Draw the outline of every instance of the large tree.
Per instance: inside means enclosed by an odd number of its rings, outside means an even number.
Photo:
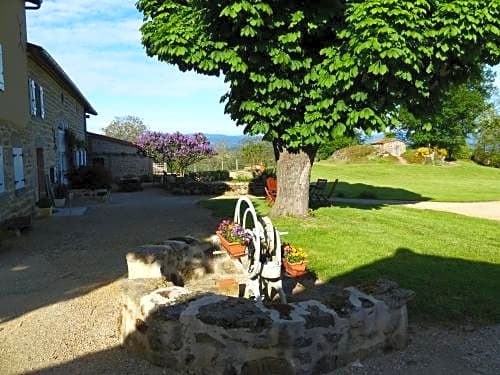
[[[115,138],[135,143],[137,139],[140,135],[148,130],[142,119],[136,116],[126,115],[128,116],[115,117],[113,121],[108,125],[102,129],[105,135]]]
[[[226,102],[225,111],[250,134],[263,134],[266,139],[272,141],[277,161],[278,195],[271,214],[306,216],[308,212],[308,191],[311,168],[318,146],[349,128],[359,127],[365,129],[384,128],[387,122],[396,117],[393,111],[401,105],[414,109],[427,109],[434,98],[452,82],[461,81],[483,63],[496,64],[499,60],[500,1],[468,0],[380,0],[351,1],[343,0],[292,1],[288,0],[138,0],[137,7],[143,12],[142,41],[149,55],[177,65],[183,71],[190,70],[209,75],[223,74],[230,90],[221,99]]]
[[[483,114],[492,106],[491,98],[495,92],[494,79],[494,73],[489,69],[484,69],[479,76],[471,76],[465,83],[452,85],[440,98],[433,111],[416,117],[404,108],[401,109],[399,118],[402,127],[407,129],[409,139],[415,147],[431,145],[447,149],[449,159],[455,159],[461,148],[466,146],[466,138],[477,131]]]

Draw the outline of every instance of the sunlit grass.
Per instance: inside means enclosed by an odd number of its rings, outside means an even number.
[[[472,162],[460,161],[455,165],[437,166],[409,164],[409,165],[370,162],[362,163],[341,163],[329,161],[323,161],[314,164],[312,171],[312,180],[319,178],[325,178],[332,181],[338,178],[340,182],[337,188],[337,196],[352,198],[358,198],[364,194],[379,199],[422,200],[447,201],[479,201],[500,200],[500,169],[476,165]]]
[[[387,206],[376,209],[368,209],[344,206],[336,206],[314,210],[314,216],[307,219],[280,218],[272,221],[280,230],[288,233],[283,239],[306,249],[310,259],[310,267],[321,279],[343,285],[354,285],[372,282],[379,278],[384,277],[397,281],[402,287],[414,290],[417,294],[415,301],[410,304],[410,318],[426,321],[454,322],[466,320],[481,323],[500,322],[500,226],[498,222],[433,211],[425,211],[393,206]],[[217,217],[231,217],[236,200],[211,200],[202,203],[213,210]],[[259,214],[266,214],[270,208],[261,200],[255,200]]]

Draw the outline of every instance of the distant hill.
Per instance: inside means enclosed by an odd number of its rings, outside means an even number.
[[[260,137],[252,137],[245,135],[233,135],[213,134],[205,134],[205,135],[208,139],[212,145],[215,145],[222,142],[226,144],[229,148],[232,148],[239,147],[241,144],[245,139],[256,138],[260,139]]]

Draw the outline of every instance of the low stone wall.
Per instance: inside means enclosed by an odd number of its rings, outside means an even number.
[[[161,244],[141,247],[128,254],[129,279],[122,283],[123,295],[120,331],[122,344],[155,364],[168,368],[170,374],[320,374],[329,372],[352,361],[389,349],[406,347],[407,338],[407,300],[413,297],[413,292],[401,289],[393,282],[382,280],[372,286],[369,294],[351,287],[340,291],[327,284],[312,286],[314,299],[307,299],[307,292],[298,297],[290,293],[293,288],[287,288],[292,303],[260,305],[247,299],[222,295],[217,280],[231,276],[237,285],[245,281],[243,270],[224,254],[216,256],[211,255],[210,245],[189,237],[165,241]],[[296,279],[289,279],[287,283],[298,284]]]

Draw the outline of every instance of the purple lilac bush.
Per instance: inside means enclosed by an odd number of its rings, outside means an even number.
[[[179,172],[183,175],[187,167],[195,163],[216,154],[205,135],[201,133],[197,133],[190,135],[186,135],[179,132],[171,133],[153,132],[149,131],[140,135],[137,140],[136,144],[146,156],[150,157],[156,162],[160,163],[165,162],[169,170]]]

